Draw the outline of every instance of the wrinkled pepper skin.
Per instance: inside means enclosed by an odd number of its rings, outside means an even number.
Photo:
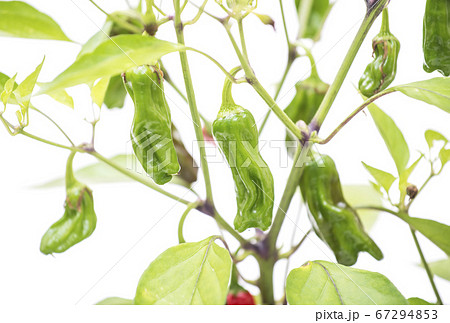
[[[219,146],[231,169],[235,185],[237,205],[237,214],[234,221],[234,226],[237,231],[242,232],[249,228],[259,228],[262,230],[267,230],[271,224],[272,220],[274,193],[274,184],[272,175],[268,166],[261,156],[258,147],[258,140],[259,134],[252,114],[247,110],[235,104],[231,96],[231,82],[227,79],[224,86],[223,102],[219,112],[217,118],[213,123],[213,133]]]
[[[134,152],[137,158],[145,170],[157,184],[162,185],[170,181],[173,175],[179,173],[180,167],[172,138],[171,129],[171,118],[170,111],[165,98],[163,87],[163,75],[157,67],[144,65],[132,69],[126,72],[124,76],[125,86],[135,105],[135,111],[131,133],[131,138]]]
[[[450,76],[450,1],[446,0],[427,0],[423,24],[423,41],[424,63],[424,70],[429,73],[437,70],[444,76]]]
[[[383,254],[375,243],[364,230],[361,222],[356,212],[345,200],[343,195],[339,176],[334,161],[328,156],[322,155],[315,160],[306,164],[300,182],[300,187],[303,198],[307,206],[310,220],[316,233],[331,249],[334,253],[338,262],[343,265],[350,266],[357,262],[358,252],[365,251],[372,255],[375,259],[379,260],[383,258]]]
[[[90,236],[96,228],[97,218],[94,209],[94,205],[92,191],[85,185],[75,180],[71,167],[72,165],[73,156],[71,155],[68,162],[68,172],[66,176],[66,191],[65,212],[62,218],[53,224],[47,231],[41,239],[40,250],[43,254],[61,253]]]
[[[362,94],[367,97],[370,97],[385,89],[394,81],[397,71],[397,65],[400,48],[400,42],[389,30],[388,14],[387,9],[383,9],[383,20],[380,33],[374,38],[372,43],[374,59],[366,68],[359,82],[359,89]]]

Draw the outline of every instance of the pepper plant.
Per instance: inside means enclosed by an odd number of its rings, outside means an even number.
[[[278,7],[282,14],[282,32],[286,38],[288,56],[283,75],[273,96],[260,81],[247,52],[244,23],[251,14],[258,17],[264,25],[275,25],[267,14],[259,12],[256,0],[164,1],[164,8],[152,0],[146,0],[117,12],[107,12],[98,4],[90,0],[92,4],[106,16],[104,26],[82,46],[75,61],[50,82],[38,82],[44,60],[28,77],[0,74],[1,111],[0,118],[9,136],[20,135],[67,151],[65,214],[43,236],[40,249],[43,254],[68,253],[80,243],[88,244],[98,222],[94,208],[95,192],[77,180],[73,165],[76,155],[86,154],[128,177],[186,206],[178,227],[179,244],[170,247],[151,262],[140,278],[134,299],[107,298],[98,304],[328,304],[443,304],[434,279],[433,266],[428,263],[417,238],[418,232],[450,256],[450,226],[433,220],[410,216],[410,207],[433,178],[439,175],[450,158],[448,139],[433,129],[424,134],[430,150],[411,163],[409,149],[401,132],[392,119],[374,103],[380,98],[398,92],[450,113],[450,52],[447,47],[450,42],[449,1],[427,0],[424,9],[424,70],[430,73],[436,71],[443,75],[406,84],[390,86],[395,79],[402,35],[396,35],[389,29],[388,0],[365,0],[367,11],[361,13],[362,23],[334,79],[329,85],[319,77],[311,47],[320,40],[322,29],[333,6],[329,0],[279,0]],[[93,103],[99,108],[121,108],[126,104],[134,105],[134,119],[130,127],[134,158],[148,176],[142,176],[116,159],[103,156],[92,135],[91,142],[75,143],[60,125],[33,103],[35,95],[47,95],[71,108],[75,103],[65,89],[81,84],[89,85]],[[314,146],[327,145],[362,110],[368,110],[396,165],[397,175],[363,164],[373,178],[372,186],[385,203],[371,205],[351,205],[345,197],[337,168],[331,156],[322,156],[313,150]],[[405,298],[388,278],[379,273],[354,267],[360,252],[366,252],[379,261],[388,250],[381,250],[365,229],[358,214],[364,209],[390,214],[404,221],[412,236],[436,299]],[[72,42],[53,19],[22,1],[0,1],[0,36]],[[321,128],[331,109],[338,109],[334,102],[358,53],[370,59],[370,51],[361,46],[376,19],[382,20],[381,32],[373,39],[373,60],[362,74],[358,89],[363,101],[331,134],[322,134]],[[196,103],[197,90],[193,82],[187,51],[196,52],[222,71],[224,80],[222,104],[214,121],[203,117]],[[259,138],[272,112],[286,127],[286,152],[291,158],[291,169],[283,192],[276,192],[271,170],[259,150]],[[185,36],[200,19],[209,19],[210,23],[222,26],[236,55],[236,66],[224,67],[218,60],[186,43]],[[212,194],[211,182],[215,180],[210,174],[204,143],[215,140],[228,166],[235,185],[237,213],[224,215],[214,202],[221,196]],[[274,291],[274,266],[279,260],[295,257],[302,244],[314,232],[334,253],[335,259],[311,260],[290,272],[281,285],[285,286],[282,298],[276,299]],[[313,228],[286,252],[278,242],[292,199],[299,189]],[[199,166],[183,143],[183,136],[172,122],[170,108],[163,88],[168,86],[174,88],[187,103],[198,146]],[[198,242],[187,242],[183,235],[183,226],[191,210],[196,210],[215,220],[223,234],[209,236]],[[311,75],[297,83],[293,101],[283,108],[277,101],[293,62],[300,57],[308,57],[311,67]],[[248,84],[267,104],[267,115],[259,126],[252,114],[233,97],[232,88]],[[67,142],[62,143],[35,135],[27,130],[35,113],[41,114],[63,134]],[[293,1],[298,12],[298,30],[287,30],[283,4]],[[413,185],[410,179],[418,164],[430,163],[430,175],[422,185]],[[247,269],[241,262],[248,257],[254,257],[259,267],[259,278],[253,281],[246,279]],[[164,65],[165,55],[178,52],[182,71],[174,79],[172,67]],[[172,24],[177,39],[176,43],[159,38],[158,29],[165,24]],[[170,192],[172,185],[181,185],[198,198],[189,200]],[[206,188],[204,194],[198,193],[191,187],[198,179],[198,167]],[[246,289],[250,284],[259,289],[259,296],[251,295]],[[223,15],[217,16],[208,11],[209,6],[221,10]],[[188,7],[195,8],[196,15],[190,18],[185,14]],[[97,118],[92,124],[92,134],[101,119]]]

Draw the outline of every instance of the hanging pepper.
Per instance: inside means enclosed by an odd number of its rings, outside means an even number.
[[[271,226],[274,195],[274,187],[273,178],[269,168],[261,156],[258,147],[258,131],[252,114],[248,111],[234,102],[231,91],[232,85],[230,80],[226,78],[223,90],[222,104],[216,120],[213,123],[213,134],[231,169],[235,184],[237,204],[237,214],[234,221],[235,228],[240,232],[252,227],[256,227],[265,230]],[[233,75],[237,74],[238,68],[232,71]]]
[[[134,151],[137,158],[145,170],[157,184],[161,185],[167,183],[172,179],[172,175],[177,174],[180,169],[171,133],[171,117],[169,108],[165,99],[163,87],[163,76],[158,67],[143,65],[132,69],[126,72],[123,76],[125,86],[135,105],[135,111],[131,133],[131,138]]]
[[[359,82],[359,89],[364,96],[370,97],[387,88],[392,83],[395,78],[397,70],[397,64],[400,47],[400,43],[396,37],[389,31],[389,21],[387,7],[383,11],[382,25],[380,33],[373,39],[372,45],[373,49],[374,61],[367,66],[364,73]]]
[[[304,23],[300,22],[303,26],[304,30],[300,30],[299,34],[300,38],[307,38],[316,41],[320,39],[322,29],[327,18],[334,4],[327,0],[314,0],[310,1],[311,7],[305,9],[310,11],[308,15],[307,14],[308,20]],[[302,0],[295,0],[295,4],[301,20],[303,14],[302,9]]]
[[[321,80],[318,73],[314,59],[309,50],[305,48],[306,52],[311,64],[311,75],[306,79],[296,85],[296,93],[294,98],[284,111],[295,124],[301,120],[308,124],[311,122],[325,96],[326,92],[328,91],[329,85]],[[291,141],[297,142],[297,139],[287,130],[286,137],[287,143]],[[293,157],[296,145],[291,146],[287,144],[287,149],[290,156]]]
[[[375,259],[379,260],[383,258],[383,254],[375,243],[364,230],[361,222],[356,211],[348,204],[344,198],[338,173],[334,162],[328,155],[322,155],[313,161],[306,164],[300,182],[300,187],[303,198],[307,206],[310,220],[316,233],[331,249],[334,253],[339,264],[350,266],[356,262],[359,251],[365,251],[372,255]]]
[[[373,49],[374,61],[367,66],[364,73],[359,82],[359,89],[364,96],[370,97],[387,88],[392,83],[395,78],[397,70],[397,64],[400,47],[400,43],[396,37],[389,31],[389,21],[387,7],[383,11],[382,25],[380,33],[373,39],[372,45]]]
[[[427,0],[423,25],[423,41],[424,63],[424,70],[429,73],[430,73],[436,70],[445,76],[450,76],[450,1],[446,0]]]
[[[45,254],[61,253],[78,243],[89,237],[95,230],[97,219],[94,209],[93,197],[92,192],[87,186],[77,181],[74,176],[72,167],[73,159],[75,154],[73,152],[69,157],[66,169],[66,191],[65,212],[62,218],[53,224],[47,231],[42,238],[40,247],[40,251]]]

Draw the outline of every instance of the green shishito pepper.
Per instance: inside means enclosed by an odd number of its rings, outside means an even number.
[[[41,252],[45,254],[61,253],[78,243],[89,237],[95,230],[97,219],[94,209],[94,205],[92,191],[85,185],[77,181],[73,174],[72,165],[74,154],[72,153],[69,158],[67,163],[66,178],[66,193],[65,212],[62,218],[53,224],[47,231],[42,238],[40,248]]]
[[[361,222],[356,212],[345,200],[343,195],[339,176],[334,162],[328,155],[322,155],[314,160],[306,164],[300,182],[300,187],[303,198],[307,206],[310,220],[316,233],[331,249],[334,253],[338,262],[343,265],[352,266],[357,260],[359,251],[365,251],[372,255],[375,259],[379,260],[383,258],[383,254],[375,243],[364,230]]]
[[[308,20],[305,24],[305,29],[302,33],[302,38],[308,38],[316,41],[320,39],[322,29],[327,18],[334,4],[329,2],[331,0],[313,0],[310,8],[306,8],[310,10],[309,12]],[[295,4],[298,12],[301,13],[300,11],[302,6],[302,0],[295,0]]]
[[[400,47],[400,43],[396,37],[389,31],[389,20],[387,8],[386,7],[383,11],[382,25],[380,32],[373,40],[372,45],[373,49],[374,61],[367,66],[359,82],[359,89],[362,94],[367,97],[370,97],[387,88],[394,81],[397,71],[397,64]]]
[[[450,76],[450,1],[446,0],[427,0],[423,24],[423,41],[424,63],[424,70],[429,73],[430,73],[436,70],[445,76]]]
[[[328,91],[329,85],[321,80],[318,74],[315,62],[311,53],[307,50],[306,52],[311,64],[311,73],[309,77],[303,81],[299,82],[296,86],[296,92],[295,96],[289,105],[285,109],[284,111],[295,124],[301,120],[308,124],[311,122],[325,96],[326,92]],[[296,144],[291,146],[287,145],[288,154],[293,157],[296,146]],[[299,141],[287,130],[286,137],[286,141]]]
[[[231,92],[232,83],[226,78],[223,91],[223,101],[217,118],[213,123],[213,133],[221,150],[231,169],[235,185],[237,205],[237,214],[234,221],[235,228],[240,232],[253,227],[267,230],[271,224],[274,200],[274,184],[272,175],[268,166],[261,156],[258,147],[258,131],[252,114],[247,110],[235,104]],[[237,73],[236,69],[233,74]]]
[[[158,67],[145,65],[133,68],[125,73],[123,77],[126,89],[133,100],[135,107],[135,111],[131,133],[131,138],[134,152],[137,158],[145,170],[157,184],[161,185],[170,181],[173,175],[179,173],[180,167],[172,138],[171,129],[171,117],[169,108],[165,98],[163,87],[163,76]]]

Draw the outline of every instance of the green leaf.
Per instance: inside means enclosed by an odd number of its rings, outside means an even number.
[[[228,251],[213,242],[217,237],[213,236],[197,243],[185,243],[168,249],[156,258],[145,271],[139,280],[134,304],[143,305],[225,305],[231,273],[232,262]]]
[[[141,65],[146,64],[154,65],[160,57],[172,52],[185,49],[185,47],[178,44],[172,43],[147,36],[137,35],[119,35],[103,42],[91,52],[81,56],[68,68],[54,79],[51,83],[46,83],[39,93],[40,94],[70,87],[80,84],[93,82],[98,79],[111,77],[120,74],[130,68]]]
[[[64,33],[59,26],[53,19],[24,2],[16,1],[0,1],[0,36],[40,39],[60,40],[65,41],[71,41]]]
[[[133,300],[129,299],[122,298],[118,297],[110,297],[105,299],[104,299],[95,304],[96,305],[134,305]]]
[[[377,190],[373,187],[368,185],[343,185],[342,187],[345,198],[349,204],[356,207],[365,205],[378,206],[383,206],[381,196]],[[363,224],[364,228],[368,231],[372,228],[376,221],[380,212],[375,210],[362,209],[358,209],[358,214]]]
[[[103,26],[101,30],[94,34],[82,47],[80,51],[77,56],[77,58],[78,58],[84,55],[92,52],[103,42],[109,39],[109,35],[111,31],[113,25],[113,21],[107,21]]]
[[[397,178],[391,174],[368,165],[363,162],[362,163],[368,172],[369,172],[379,185],[381,185],[388,194],[390,189],[393,183]]]
[[[75,176],[79,181],[93,184],[94,183],[111,183],[130,182],[134,182],[134,180],[102,162],[98,162],[74,171]],[[108,159],[123,168],[129,169],[131,168],[136,174],[141,176],[146,179],[148,179],[148,177],[140,164],[134,155],[120,154]],[[40,189],[44,188],[61,187],[65,185],[65,176],[61,177],[33,187]],[[191,184],[182,179],[181,175],[173,176],[171,182],[169,183],[183,186],[189,188]]]
[[[450,281],[450,258],[449,258],[429,263],[429,266],[432,272],[436,275],[446,280]]]
[[[126,92],[121,75],[117,75],[110,78],[109,82],[108,87],[105,94],[104,103],[108,109],[119,108],[123,108],[124,104],[127,92]]]
[[[417,297],[412,297],[414,298],[410,298],[407,300],[409,305],[434,305],[436,304],[432,304],[422,299]]]
[[[106,93],[109,83],[109,78],[103,78],[99,80],[92,86],[91,91],[91,97],[94,103],[100,108],[102,107]]]
[[[441,161],[442,164],[442,168],[450,159],[450,149],[448,149],[442,148],[439,154],[439,157]]]
[[[443,224],[433,220],[418,218],[410,217],[406,214],[400,213],[398,216],[404,221],[409,224],[412,228],[416,230],[426,237],[438,247],[444,251],[448,255],[450,255],[450,226]]]
[[[420,100],[429,104],[434,105],[443,110],[450,113],[450,78],[443,77],[433,78],[433,79],[396,86],[391,89],[399,91],[408,96],[415,99]]]
[[[430,149],[434,146],[434,142],[437,141],[443,141],[445,146],[448,141],[442,134],[436,131],[432,130],[427,130],[425,133],[425,137],[428,145]]]
[[[401,174],[406,167],[408,163],[410,156],[409,149],[403,135],[392,119],[379,108],[375,104],[371,104],[368,108],[370,112],[378,130],[382,137],[396,165],[399,174]]]
[[[16,89],[18,85],[15,81],[17,74],[15,74],[12,78],[8,79],[2,86],[0,93],[1,100],[6,110],[6,106],[8,102],[16,102],[14,95],[12,96],[11,97],[13,90],[15,90]]]
[[[48,93],[46,94],[55,100],[56,101],[69,107],[73,109],[74,107],[74,102],[72,97],[64,90],[56,90],[56,91]],[[37,83],[38,86],[42,86],[42,83],[38,82]]]
[[[310,261],[301,267],[291,271],[286,282],[286,294],[288,303],[292,305],[407,305],[407,301],[394,285],[382,274],[353,268],[325,261]]]
[[[25,80],[21,82],[13,92],[17,101],[22,108],[28,109],[32,93],[37,82],[38,77],[44,63],[45,56],[41,63],[36,67],[35,71],[30,74]]]
[[[406,192],[406,191],[408,184],[408,180],[414,170],[418,164],[422,159],[424,156],[422,153],[421,156],[409,167],[402,172],[399,177],[399,188],[400,192]]]

